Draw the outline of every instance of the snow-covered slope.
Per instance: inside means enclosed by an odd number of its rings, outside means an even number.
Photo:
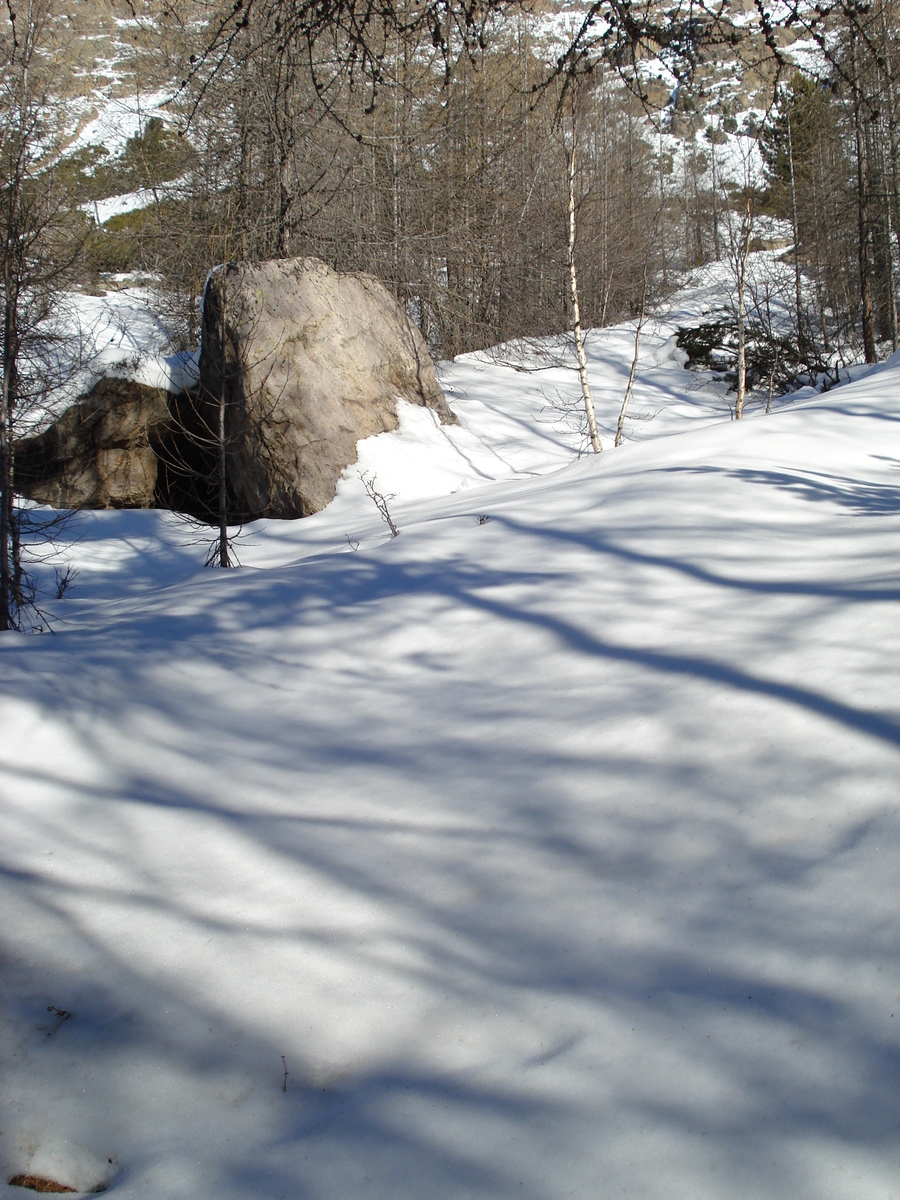
[[[444,378],[462,425],[445,431],[408,412],[402,431],[361,445],[361,467],[389,494],[401,535],[393,541],[351,471],[335,503],[314,519],[254,529],[240,548],[244,570],[205,573],[189,532],[163,513],[100,513],[80,517],[74,597],[57,605],[55,637],[5,636],[0,644],[3,935],[1,1166],[145,1200],[220,1198],[682,1197],[890,1198],[898,1189],[899,892],[897,887],[900,621],[900,368],[889,365],[831,393],[737,423],[677,365],[660,326],[639,376],[633,441],[578,460],[551,393],[577,394],[571,371],[520,373],[482,356],[448,366]],[[593,387],[608,431],[631,359],[628,331],[592,339]]]

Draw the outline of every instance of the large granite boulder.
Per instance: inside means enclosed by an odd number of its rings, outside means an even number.
[[[397,399],[434,408],[445,422],[455,420],[446,404],[422,335],[381,285],[367,276],[340,275],[313,259],[220,268],[212,274],[205,296],[199,391],[183,372],[173,376],[172,359],[146,364],[141,376],[170,386],[152,387],[130,378],[106,377],[40,432],[16,440],[16,489],[28,498],[60,508],[166,507],[214,521],[217,516],[219,408],[224,386],[228,518],[299,517],[319,510],[333,498],[340,472],[355,460],[357,440],[398,426]]]
[[[219,405],[224,393],[226,469],[230,499],[238,516],[292,518],[315,513],[332,500],[342,469],[356,461],[356,441],[398,427],[397,400],[433,408],[446,423],[455,421],[436,379],[430,355],[421,333],[380,283],[369,276],[338,273],[317,260],[301,259],[250,265],[228,265],[211,273],[204,302],[200,367],[200,403],[205,424],[213,435],[218,429]]]
[[[42,432],[17,440],[15,447],[16,490],[30,499],[60,508],[153,507],[157,488],[158,449],[170,431],[172,423],[166,392],[124,378],[101,378],[89,394],[63,412],[57,420]]]

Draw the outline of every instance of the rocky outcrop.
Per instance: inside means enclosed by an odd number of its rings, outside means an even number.
[[[241,517],[301,517],[322,509],[333,497],[342,469],[356,461],[356,441],[398,427],[397,400],[433,408],[444,422],[455,422],[435,377],[432,361],[421,333],[380,283],[369,276],[337,273],[314,259],[227,266],[212,273],[205,295],[200,366],[200,403],[205,426],[217,430],[219,401],[224,394],[227,479],[231,502]]]
[[[45,431],[17,440],[15,465],[16,491],[33,500],[61,508],[151,507],[155,504],[158,470],[158,450],[171,430],[172,420],[165,391],[120,378],[103,378],[76,404],[70,407]]]

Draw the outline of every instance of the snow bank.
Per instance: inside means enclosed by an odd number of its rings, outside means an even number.
[[[174,351],[173,332],[163,312],[164,297],[148,287],[115,288],[102,296],[73,293],[63,297],[52,321],[52,331],[58,345],[63,348],[58,367],[58,381],[41,404],[19,414],[17,420],[17,436],[41,429],[93,388],[99,378],[107,376],[131,379],[143,384],[175,392],[194,387],[199,377],[199,350]]]

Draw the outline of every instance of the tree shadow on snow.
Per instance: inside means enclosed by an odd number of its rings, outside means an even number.
[[[66,759],[7,765],[3,776],[18,805],[0,886],[20,925],[7,931],[6,1026],[13,1049],[5,1148],[24,1145],[48,1110],[71,1140],[131,1154],[118,1179],[165,1197],[193,1187],[227,1197],[543,1197],[631,1192],[656,1200],[683,1189],[711,1195],[822,1195],[811,1151],[836,1147],[852,1161],[887,1161],[897,1141],[897,1024],[855,982],[896,961],[896,913],[878,908],[873,846],[897,853],[896,821],[877,801],[834,817],[846,781],[895,766],[900,727],[894,717],[794,679],[772,678],[714,654],[668,652],[608,636],[546,603],[547,584],[564,597],[578,582],[560,570],[507,571],[453,558],[429,563],[346,555],[199,585],[181,605],[150,603],[96,631],[4,648],[0,693],[60,728],[96,767],[76,775]],[[534,527],[496,516],[511,537],[569,542],[575,550],[719,589],[807,595],[861,605],[900,598],[898,589],[740,580],[670,556],[646,555],[602,535]],[[715,757],[694,746],[680,689],[689,687],[706,720],[736,695],[777,715],[809,717],[823,736],[809,747],[745,734]],[[453,617],[486,619],[494,640],[523,649],[505,675],[488,642],[460,667],[442,642],[416,644],[414,632]],[[781,840],[767,805],[778,796],[819,795],[824,816]],[[659,718],[672,737],[629,744],[627,722]],[[74,1014],[52,1039],[36,1027],[48,1004]],[[365,1053],[354,1056],[350,1027],[370,1014]],[[381,655],[384,638],[412,638],[396,661]],[[531,657],[551,645],[558,680]],[[172,1180],[153,1174],[170,1159]]]

